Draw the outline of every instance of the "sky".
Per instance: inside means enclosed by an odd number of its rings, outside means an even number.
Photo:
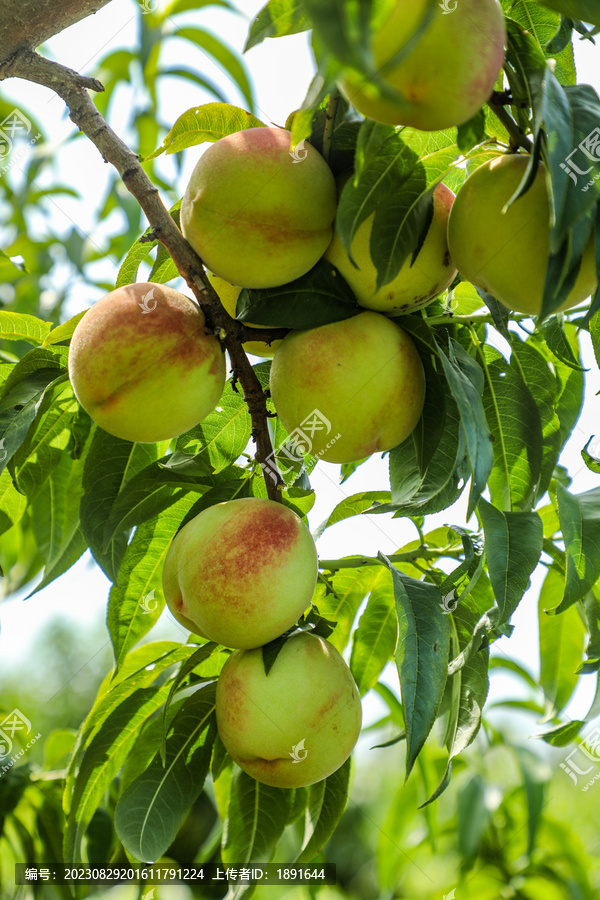
[[[78,627],[104,620],[109,583],[86,556],[69,573],[26,602],[18,597],[3,603],[0,609],[0,676],[14,660],[28,658],[35,635],[41,633],[51,618],[60,615],[68,618]],[[313,63],[306,34],[265,42],[245,56],[256,89],[258,117],[268,124],[283,125],[290,112],[300,106],[312,77]],[[91,73],[96,62],[110,49],[128,48],[134,40],[136,17],[134,0],[114,0],[98,13],[49,41],[46,50],[53,58],[83,73]],[[54,201],[54,216],[58,227],[68,229],[74,224],[88,236],[94,224],[94,212],[103,196],[102,164],[94,147],[85,139],[77,139],[61,150],[59,176],[85,194],[85,204],[64,197]],[[392,553],[417,535],[408,521],[375,516],[354,517],[327,530],[318,543],[319,556],[327,559],[356,554]],[[315,529],[345,496],[365,490],[387,488],[387,460],[373,456],[344,486],[338,483],[339,467],[321,462],[310,478],[317,498],[308,520]],[[585,408],[561,461],[573,478],[573,491],[580,492],[595,484],[581,457],[581,450],[599,427],[598,400],[600,377],[588,338],[583,335],[584,361],[587,368]],[[541,568],[534,575],[531,588],[512,619],[515,629],[514,637],[497,642],[495,653],[508,653],[536,673],[540,667],[537,655],[537,599],[544,572]],[[61,100],[42,87],[13,81],[3,83],[2,94],[32,110],[42,120],[57,148],[74,131]],[[241,52],[250,20],[264,4],[255,0],[243,0],[244,14],[237,16],[220,9],[206,9],[197,15],[197,23],[215,32]],[[243,100],[215,65],[196,49],[187,56],[178,40],[166,52],[163,63],[201,65],[203,73],[224,86],[231,102],[243,105]],[[170,80],[162,98],[171,123],[188,108],[212,99],[187,82]],[[577,42],[577,62],[580,80],[600,87],[600,50],[587,42]],[[446,524],[476,527],[476,519],[466,522],[466,494],[453,508],[427,519],[427,530]],[[186,153],[183,173],[178,176],[171,160],[161,157],[161,176],[172,179],[178,177],[182,194],[197,157],[194,148]],[[183,640],[187,637],[166,611],[150,637]],[[592,690],[591,678],[579,691],[566,711],[572,718],[588,711]],[[494,673],[491,698],[517,695],[516,684],[511,677]],[[70,314],[85,308],[101,294],[92,294],[83,285],[74,294]],[[111,264],[99,264],[106,281],[117,276]],[[386,680],[397,689],[397,676],[392,669]],[[114,129],[125,127],[117,111]],[[377,704],[370,706],[370,716],[377,716]],[[91,238],[101,240],[102,229]],[[100,648],[90,647],[90,658]]]

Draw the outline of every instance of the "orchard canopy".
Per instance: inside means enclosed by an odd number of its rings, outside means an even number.
[[[271,0],[263,6],[226,0],[0,0],[0,624],[0,889],[3,898],[338,898],[593,900],[600,895],[597,786],[600,776],[600,444],[600,110],[597,0]],[[58,593],[77,602],[77,623],[64,612],[29,640],[37,614]],[[78,630],[100,578],[107,601],[101,631]],[[290,100],[276,120],[255,85],[260,75]],[[594,86],[577,76],[582,59],[595,59]],[[354,540],[330,559],[336,529]]]

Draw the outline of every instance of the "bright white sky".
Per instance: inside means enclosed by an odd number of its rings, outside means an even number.
[[[12,660],[26,658],[33,639],[55,615],[83,624],[104,620],[109,583],[87,557],[58,581],[25,603],[16,598],[2,604],[0,643],[0,666],[9,666]],[[245,56],[259,97],[257,115],[266,123],[283,125],[289,113],[301,104],[312,76],[312,60],[305,34],[266,42]],[[133,46],[136,17],[134,0],[114,0],[103,10],[49,42],[48,50],[58,61],[87,74],[107,51]],[[73,224],[88,235],[104,190],[103,165],[94,147],[83,137],[61,150],[60,178],[80,191],[86,200],[85,204],[66,198],[53,199],[55,222],[66,231]],[[376,555],[379,550],[390,554],[416,536],[412,525],[386,517],[360,517],[338,524],[326,532],[317,545],[322,559],[356,554]],[[322,462],[310,479],[318,497],[309,518],[314,529],[346,495],[387,487],[387,461],[373,457],[343,487],[338,484],[338,467]],[[582,461],[580,451],[598,426],[600,378],[588,341],[584,339],[585,363],[588,367],[585,410],[561,461],[574,477],[573,490],[584,491],[595,483]],[[42,87],[12,81],[3,83],[1,93],[35,112],[57,146],[74,130],[61,101]],[[537,657],[537,598],[544,571],[540,569],[531,589],[513,618],[515,633],[509,644],[505,638],[495,646],[537,672],[539,664]],[[250,20],[263,5],[262,0],[244,0],[244,16],[210,8],[189,17],[218,34],[241,52]],[[242,99],[221,71],[197,49],[187,49],[181,40],[166,46],[162,63],[194,66],[223,86],[231,102],[243,105]],[[187,109],[212,99],[191,83],[171,80],[163,95],[163,108],[170,123]],[[600,88],[600,50],[587,42],[577,42],[579,78]],[[430,517],[428,530],[447,523],[465,526],[466,492],[465,498],[449,511]],[[591,678],[567,709],[572,718],[586,712],[591,700]],[[166,612],[152,634],[152,638],[185,638]],[[513,679],[494,674],[492,698],[517,695]],[[71,312],[83,309],[96,299],[81,287]],[[197,153],[187,150],[183,177],[179,180],[182,194]],[[176,178],[172,160],[162,157],[161,174],[166,178]],[[97,270],[107,282],[115,279],[116,271],[106,264]],[[91,237],[97,244],[101,239],[102,227]],[[112,126],[123,133],[119,116]],[[391,671],[390,683],[397,687],[397,676]],[[100,648],[90,646],[90,658]],[[468,525],[476,528],[475,517]]]

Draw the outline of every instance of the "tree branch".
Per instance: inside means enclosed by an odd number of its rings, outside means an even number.
[[[183,237],[161,199],[158,191],[142,168],[139,159],[109,126],[97,110],[86,90],[104,89],[95,79],[84,78],[72,70],[42,57],[27,48],[18,52],[0,64],[0,80],[17,77],[51,88],[63,99],[69,109],[70,118],[98,149],[104,160],[115,167],[128,190],[135,197],[146,216],[156,238],[164,245],[206,316],[207,323],[223,343],[230,356],[234,378],[242,387],[252,422],[252,435],[257,447],[256,459],[273,471],[270,460],[272,449],[269,431],[266,395],[241,345],[243,340],[260,338],[258,330],[249,329],[228,315],[211,285],[206,280],[201,259]],[[285,483],[275,471],[269,478],[263,469],[269,498],[281,501],[280,489]],[[266,332],[269,340],[274,338],[273,332]]]
[[[25,48],[34,49],[53,36],[63,31],[70,26],[95,13],[108,4],[109,0],[42,0],[0,0],[0,62],[9,58],[18,50]]]

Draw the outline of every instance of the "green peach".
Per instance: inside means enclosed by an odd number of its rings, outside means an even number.
[[[181,224],[184,235],[212,272],[232,284],[250,288],[275,287],[296,279],[313,267],[323,254],[331,239],[336,203],[335,181],[329,167],[321,155],[307,142],[295,159],[291,149],[291,133],[282,129],[265,127],[245,130],[226,136],[210,146],[196,164],[184,195],[181,210]]]
[[[262,649],[234,652],[224,665],[217,683],[216,710],[219,734],[228,752],[240,767],[259,782],[275,786],[289,788],[314,784],[336,771],[350,755],[359,737],[362,717],[359,693],[349,668],[333,645],[313,634],[299,633],[285,642],[267,677],[264,670]]]
[[[383,96],[376,84],[354,73],[347,73],[340,85],[348,101],[364,115],[383,123],[410,126],[427,131],[444,129],[467,122],[490,97],[504,64],[506,36],[504,17],[498,0],[453,0],[451,13],[444,11],[441,4],[434,5],[433,18],[406,58],[388,70],[384,69],[382,77],[385,83],[404,98],[405,103]],[[429,0],[397,0],[389,16],[375,35],[373,43],[374,69],[379,70],[395,57],[417,30],[427,11]]]
[[[165,559],[163,585],[166,602],[174,617],[191,631],[231,648],[254,648],[273,640],[293,625],[310,604],[317,577],[317,555],[314,542],[307,528],[293,511],[279,503],[261,498],[243,498],[217,504],[204,510],[181,529],[174,539]]]
[[[173,438],[194,427],[217,406],[223,390],[226,376],[224,355],[216,338],[207,330],[203,313],[193,301],[165,285],[150,283],[136,283],[119,288],[100,299],[82,318],[74,331],[69,350],[69,374],[76,397],[95,422],[106,431],[122,439],[139,442],[153,442]]]
[[[534,182],[527,193],[505,210],[506,205],[519,187],[529,163],[529,157],[524,154],[509,154],[497,157],[476,169],[468,178],[459,192],[450,214],[448,229],[448,240],[451,254],[463,278],[492,295],[510,309],[533,316],[540,313],[550,249],[550,208],[545,167],[541,164]],[[595,291],[597,283],[594,255],[594,241],[591,240],[585,253],[577,280],[567,299],[559,309],[566,310],[583,301]]]
[[[424,307],[438,297],[454,280],[456,273],[447,245],[447,223],[454,196],[453,192],[443,184],[438,184],[433,193],[433,217],[424,241],[413,263],[411,254],[393,280],[377,290],[377,270],[371,259],[370,243],[374,213],[361,224],[352,242],[352,255],[359,268],[352,263],[336,229],[333,239],[324,257],[337,268],[352,289],[359,304],[363,307],[387,314],[403,314]]]
[[[393,448],[411,434],[420,418],[424,401],[425,383],[423,368],[414,344],[406,332],[390,319],[375,312],[367,311],[348,319],[312,329],[292,332],[284,338],[275,354],[271,370],[270,389],[277,413],[289,434],[298,429],[311,437],[310,453],[330,462],[347,463]],[[330,423],[329,431],[325,425],[313,433],[309,423],[315,412]]]

